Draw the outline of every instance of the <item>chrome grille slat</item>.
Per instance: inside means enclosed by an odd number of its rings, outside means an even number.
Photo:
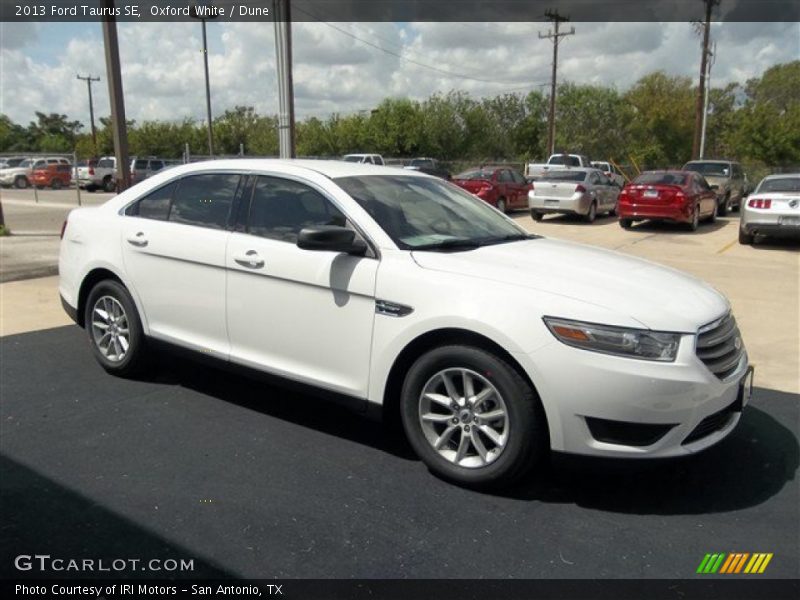
[[[723,380],[731,375],[736,369],[744,352],[738,327],[731,313],[700,329],[696,342],[696,354],[712,373]]]

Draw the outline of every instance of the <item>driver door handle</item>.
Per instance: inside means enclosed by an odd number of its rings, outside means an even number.
[[[144,247],[148,245],[148,241],[144,233],[144,232],[139,231],[135,235],[127,237],[127,241],[132,245],[138,247]]]
[[[258,254],[255,250],[249,250],[243,255],[234,255],[233,258],[236,263],[243,266],[251,268],[261,268],[264,266],[265,262]]]

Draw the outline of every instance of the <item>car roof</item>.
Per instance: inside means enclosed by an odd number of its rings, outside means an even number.
[[[431,177],[420,172],[408,170],[396,167],[389,167],[370,164],[348,162],[335,160],[289,159],[222,159],[218,160],[210,160],[178,166],[174,169],[180,169],[185,173],[189,173],[223,169],[260,171],[274,169],[278,170],[282,167],[290,167],[307,169],[318,173],[332,179],[342,177],[372,175],[396,175],[400,174],[417,177]]]
[[[686,162],[685,164],[705,163],[709,163],[730,164],[737,163],[737,161],[730,160],[724,159],[697,159],[691,160]]]
[[[790,178],[800,178],[800,173],[774,173],[776,174],[771,174],[764,177],[764,179]]]

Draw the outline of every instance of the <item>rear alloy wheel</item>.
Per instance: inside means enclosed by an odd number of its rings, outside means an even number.
[[[689,224],[688,224],[690,231],[694,232],[698,230],[699,226],[699,213],[700,215],[699,205],[695,205],[692,214],[692,218]]]
[[[597,205],[594,200],[591,204],[587,213],[584,217],[584,220],[589,223],[593,223],[595,221],[597,214]]]
[[[104,369],[110,373],[126,377],[134,376],[144,371],[145,363],[145,339],[140,320],[134,303],[125,287],[117,281],[105,280],[95,285],[89,294],[85,305],[84,322],[95,357]]]
[[[541,222],[543,219],[544,214],[538,211],[532,210],[531,209],[530,213],[533,220],[537,222]]]
[[[740,227],[739,231],[738,240],[741,245],[753,245],[755,235],[747,233],[744,229]]]
[[[29,183],[26,177],[22,176],[20,176],[15,179],[14,184],[16,188],[20,189],[24,189],[28,187]]]
[[[631,219],[620,219],[619,222],[620,226],[624,229],[630,229],[633,223]]]
[[[497,202],[497,209],[501,212],[505,214],[507,210],[506,202],[504,198],[500,198]]]
[[[413,448],[430,470],[451,481],[474,487],[507,484],[520,478],[545,455],[549,445],[546,421],[537,396],[528,382],[502,359],[482,349],[468,346],[454,345],[434,349],[420,357],[407,372],[402,391],[401,404],[403,426]]]

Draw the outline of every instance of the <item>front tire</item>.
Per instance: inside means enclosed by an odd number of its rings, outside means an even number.
[[[731,210],[730,199],[730,195],[726,195],[722,203],[718,204],[718,215],[723,217],[727,215]]]
[[[90,344],[97,360],[107,372],[124,377],[133,377],[146,371],[146,342],[139,316],[132,298],[124,286],[115,280],[104,280],[95,285],[89,294],[85,306],[84,321]]]
[[[497,202],[497,209],[505,215],[507,211],[507,207],[506,202],[504,198],[500,198]]]
[[[700,209],[699,205],[695,205],[693,210],[692,217],[691,221],[687,224],[690,231],[695,232],[699,229],[699,221]]]
[[[421,356],[408,371],[403,385],[401,399],[401,416],[405,432],[416,453],[432,472],[448,480],[470,487],[480,487],[506,485],[519,479],[545,455],[549,447],[546,419],[537,395],[529,383],[514,369],[502,359],[480,348],[460,345],[450,345],[434,349]]]

